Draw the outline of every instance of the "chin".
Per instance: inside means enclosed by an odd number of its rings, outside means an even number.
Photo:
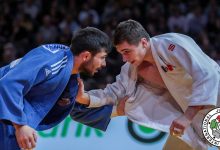
[[[81,71],[81,72],[90,77],[94,76],[95,73],[87,70],[85,70]]]
[[[143,61],[137,61],[135,65],[136,66],[137,66],[141,65]]]
[[[136,67],[137,67],[141,64],[137,62],[136,62],[135,61],[132,65]]]
[[[90,77],[94,76],[95,73],[93,72],[88,72],[88,74]]]

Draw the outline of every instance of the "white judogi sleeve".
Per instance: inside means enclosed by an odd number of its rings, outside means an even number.
[[[100,89],[92,90],[88,92],[90,99],[90,103],[89,107],[99,107],[107,104],[111,104],[116,105],[117,103],[117,101],[126,96],[131,96],[133,92],[134,94],[136,83],[136,73],[135,68],[134,68],[128,63],[126,63],[126,64],[122,66],[120,74],[116,77],[116,81],[114,83],[110,84],[107,85],[105,89]]]
[[[217,100],[219,81],[220,76],[219,75],[219,66],[210,58],[205,54],[203,52],[200,48],[194,41],[194,40],[187,36],[181,34],[169,33],[171,34],[166,34],[158,36],[152,39],[152,44],[155,46],[152,51],[158,67],[162,77],[166,85],[170,92],[174,97],[183,109],[184,111],[187,106],[206,105],[217,105]],[[167,70],[167,73],[161,69],[162,64],[160,58],[161,57],[165,60],[167,64],[173,65],[173,70]],[[170,44],[174,45],[174,49],[169,49]],[[186,100],[186,102],[180,102]]]

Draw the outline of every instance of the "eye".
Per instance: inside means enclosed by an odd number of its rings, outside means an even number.
[[[126,55],[130,53],[131,52],[127,50],[122,53],[125,55]]]
[[[100,58],[103,60],[106,59],[106,56],[104,56]]]

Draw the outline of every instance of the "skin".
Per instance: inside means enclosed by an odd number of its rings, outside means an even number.
[[[116,45],[117,52],[119,52],[122,56],[124,62],[129,62],[133,65],[135,66],[139,66],[143,61],[147,59],[151,60],[152,63],[153,61],[153,59],[148,57],[150,52],[149,49],[150,49],[150,45],[147,40],[146,38],[142,38],[138,44],[138,45],[129,44],[127,41],[126,43],[126,41],[120,44]]]
[[[77,56],[75,56],[74,60],[74,64],[72,72],[72,74],[76,74],[80,72],[84,72],[87,73],[92,76],[102,68],[106,66],[106,60],[107,54],[105,50],[103,49],[101,49],[101,51],[97,53],[97,54],[93,56],[89,51],[85,51],[81,53]],[[36,147],[37,138],[37,134],[35,130],[27,125],[20,125],[13,123],[13,127],[14,126],[16,131],[15,132],[16,138],[20,148],[25,149],[32,149]]]
[[[106,61],[107,53],[106,53],[103,48],[101,51],[94,56],[88,51],[86,51],[82,53],[75,57],[74,62],[74,66],[72,72],[72,74],[76,74],[80,72],[84,72],[90,74],[91,76],[95,74],[97,72],[102,68],[106,66]]]

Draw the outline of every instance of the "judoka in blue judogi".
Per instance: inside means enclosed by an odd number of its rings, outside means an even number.
[[[28,149],[35,147],[36,141],[35,129],[38,130],[45,130],[55,126],[59,123],[72,111],[75,120],[96,128],[103,130],[107,127],[112,110],[112,106],[106,106],[99,108],[89,109],[82,105],[75,103],[78,87],[77,77],[79,77],[78,73],[84,71],[93,74],[99,69],[105,65],[105,58],[109,49],[110,51],[111,45],[109,39],[106,34],[96,28],[88,27],[77,32],[72,40],[71,46],[69,47],[59,44],[50,44],[42,45],[32,50],[23,57],[12,62],[8,65],[1,68],[0,72],[0,144],[1,150],[16,150],[21,148]],[[27,140],[21,133],[27,134]],[[102,61],[94,61],[98,59]],[[31,131],[34,135],[30,135]]]

